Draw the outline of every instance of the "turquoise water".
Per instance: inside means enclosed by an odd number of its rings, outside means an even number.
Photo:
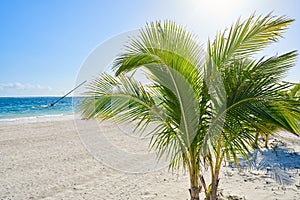
[[[67,97],[63,99],[51,107],[52,106],[48,106],[60,98],[58,97],[0,97],[0,119],[11,118],[28,117],[48,115],[72,114],[73,114],[76,110],[72,103],[77,106],[81,98],[77,97],[78,98]]]

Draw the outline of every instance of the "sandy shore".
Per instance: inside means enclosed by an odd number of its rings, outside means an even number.
[[[134,138],[121,132],[117,134],[113,126],[108,123],[98,126],[96,129],[90,121],[81,121],[79,127],[77,122],[73,120],[66,120],[62,121],[54,121],[20,124],[8,126],[0,126],[0,199],[121,199],[158,199],[166,200],[183,199],[188,199],[188,177],[184,174],[170,174],[165,167],[155,171],[150,169],[148,173],[129,173],[123,170],[118,170],[113,164],[107,163],[105,159],[115,156],[113,152],[109,157],[105,157],[105,152],[95,159],[95,155],[87,145],[82,143],[84,134],[97,134],[99,130],[106,133],[110,133],[108,139],[118,147],[122,143],[127,151],[142,151],[145,146],[145,141],[135,143]],[[225,195],[230,194],[251,199],[270,199],[295,200],[300,198],[300,153],[300,139],[293,136],[283,136],[286,134],[280,134],[280,140],[273,140],[272,145],[278,148],[266,150],[260,154],[260,163],[251,171],[246,167],[242,170],[224,166],[221,178],[220,187]],[[281,161],[279,172],[286,178],[289,185],[281,185],[272,178],[272,173],[267,173],[271,169],[262,163],[267,159],[275,160],[271,168],[276,168]],[[133,162],[128,159],[128,166]]]

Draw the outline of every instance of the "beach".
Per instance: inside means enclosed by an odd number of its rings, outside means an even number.
[[[189,199],[188,186],[188,175],[182,172],[169,172],[165,166],[145,172],[139,171],[135,173],[116,167],[98,159],[83,142],[82,133],[91,134],[97,134],[99,130],[91,125],[91,121],[81,120],[78,128],[78,121],[67,118],[63,120],[51,120],[40,122],[9,124],[0,126],[0,199],[128,199],[132,200],[149,199],[165,200],[178,199]],[[300,198],[300,167],[298,163],[300,159],[300,138],[281,133],[278,140],[270,140],[271,144],[277,145],[278,151],[268,151],[267,158],[278,158],[275,162],[283,162],[284,171],[291,181],[288,185],[282,185],[276,182],[267,172],[270,168],[264,167],[250,170],[246,167],[239,169],[226,165],[221,171],[220,188],[224,196],[229,195],[236,195],[241,198],[262,200],[269,199],[295,200]],[[110,140],[126,144],[127,151],[133,151],[144,148],[145,142],[135,142],[126,135],[121,138],[111,129],[113,125],[106,123],[106,129],[99,126],[101,130],[109,130]]]

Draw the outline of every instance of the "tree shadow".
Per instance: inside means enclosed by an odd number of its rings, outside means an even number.
[[[241,158],[239,160],[240,168],[246,170],[259,170],[264,171],[279,184],[290,185],[294,183],[294,173],[292,170],[296,169],[300,169],[300,154],[292,149],[287,148],[285,143],[277,141],[276,145],[271,144],[272,148],[256,149],[252,154],[249,160]],[[235,165],[231,165],[231,167],[235,167]]]

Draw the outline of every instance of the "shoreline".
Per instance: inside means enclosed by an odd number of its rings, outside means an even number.
[[[77,113],[67,113],[65,114],[61,113],[63,114],[48,114],[44,115],[26,116],[19,117],[5,118],[0,118],[0,126],[10,126],[14,125],[32,123],[47,122],[60,121],[71,120],[75,118],[76,114]]]

